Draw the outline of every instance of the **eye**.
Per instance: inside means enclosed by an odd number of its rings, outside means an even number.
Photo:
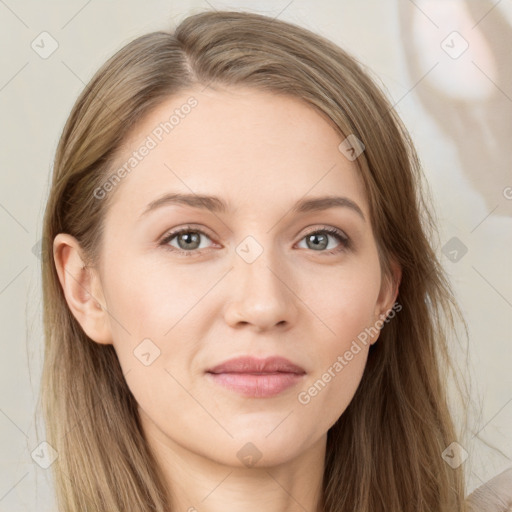
[[[325,252],[329,254],[334,254],[350,248],[350,240],[342,231],[335,228],[326,227],[321,229],[317,229],[309,232],[302,240],[306,240],[307,248],[313,248],[314,251],[319,252]],[[329,237],[337,239],[340,245],[339,247],[329,247]],[[329,249],[331,250],[324,250]]]
[[[201,238],[204,237],[211,240],[209,236],[202,230],[191,226],[186,226],[168,233],[159,244],[172,251],[187,256],[194,256],[200,253],[200,249],[206,249],[201,244]],[[335,228],[327,227],[310,231],[302,240],[306,240],[307,247],[316,252],[325,252],[328,254],[334,254],[350,248],[350,240],[342,231]],[[335,238],[339,243],[339,247],[329,247],[329,238]]]
[[[199,229],[188,226],[178,229],[166,235],[162,240],[160,244],[170,250],[177,252],[186,256],[192,256],[198,253],[197,249],[205,249],[201,245],[201,237],[205,237],[209,239],[208,235],[206,233]],[[177,247],[171,243],[175,238],[176,240]]]

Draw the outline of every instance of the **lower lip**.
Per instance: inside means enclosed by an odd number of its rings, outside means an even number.
[[[304,374],[278,372],[278,373],[257,374],[243,373],[221,373],[217,374],[209,373],[207,374],[217,383],[246,397],[259,398],[265,398],[274,396],[295,385],[301,381]]]

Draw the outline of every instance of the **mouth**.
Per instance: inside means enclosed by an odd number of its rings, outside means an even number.
[[[252,357],[239,357],[220,364],[206,371],[206,375],[216,384],[246,397],[257,398],[266,398],[275,396],[296,385],[301,382],[306,374],[305,370],[299,366],[282,357],[272,357],[264,359],[259,359]]]

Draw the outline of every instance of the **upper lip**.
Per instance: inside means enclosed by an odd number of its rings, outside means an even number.
[[[260,359],[252,356],[242,356],[225,361],[218,365],[207,370],[207,373],[262,373],[260,374],[281,372],[282,373],[289,373],[304,374],[305,370],[287,359],[283,357],[277,357],[277,356]]]

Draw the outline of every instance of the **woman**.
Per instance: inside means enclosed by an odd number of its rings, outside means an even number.
[[[65,126],[56,155],[52,186],[44,218],[43,279],[46,342],[42,394],[48,441],[60,455],[53,466],[60,508],[67,511],[282,510],[349,511],[465,511],[463,464],[447,464],[447,455],[460,458],[458,438],[447,404],[445,377],[450,368],[446,338],[457,309],[431,244],[432,224],[420,185],[421,171],[411,140],[389,103],[356,61],[334,44],[297,26],[250,13],[208,12],[186,18],[173,33],[146,34],[125,46],[101,68],[78,99]]]

